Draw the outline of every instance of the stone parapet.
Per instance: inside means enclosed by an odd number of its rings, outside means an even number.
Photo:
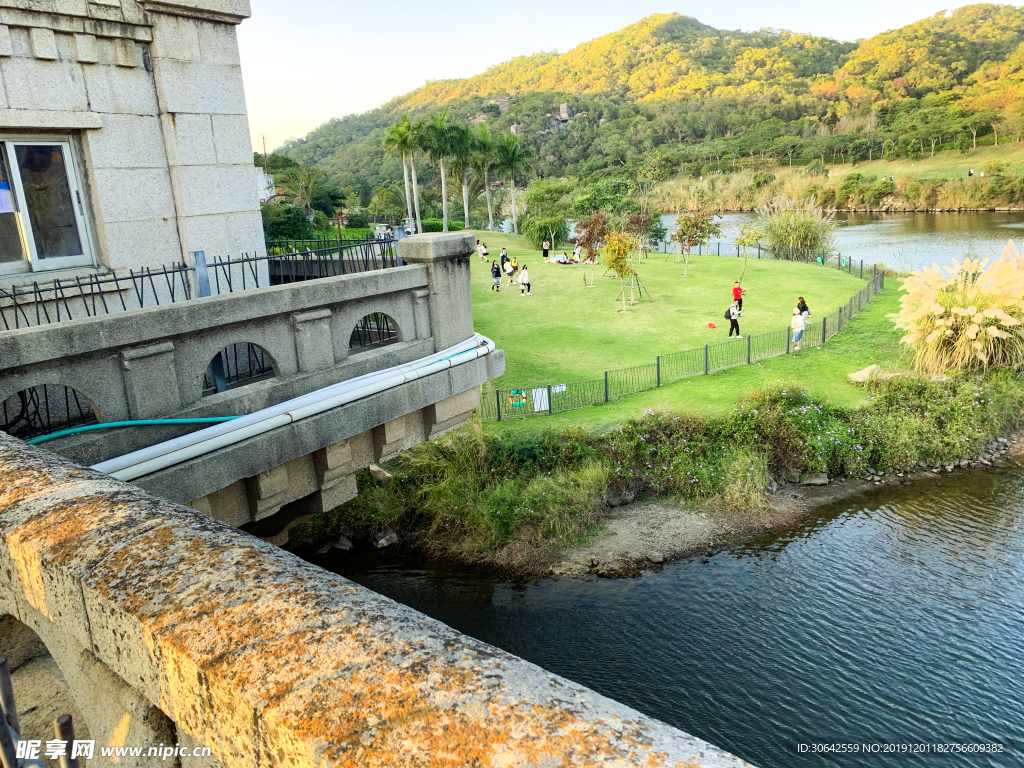
[[[89,658],[91,685],[65,672],[92,736],[103,744],[128,744],[166,732],[143,705],[147,702],[167,716],[178,735],[212,748],[213,758],[187,764],[188,768],[392,766],[657,766],[739,768],[749,765],[705,742],[444,625],[233,528],[0,434],[0,613],[11,614],[37,632],[57,661]]]

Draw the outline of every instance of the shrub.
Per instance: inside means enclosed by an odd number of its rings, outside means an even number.
[[[865,201],[870,208],[876,208],[883,199],[895,191],[895,183],[884,178],[874,183],[864,196]]]
[[[541,250],[544,240],[549,241],[551,249],[555,249],[568,238],[568,227],[567,220],[563,217],[554,217],[539,219],[524,215],[521,225],[522,233],[530,247]]]
[[[760,216],[763,235],[769,246],[774,250],[780,250],[792,248],[803,249],[831,249],[835,242],[835,210],[822,208],[812,199],[802,203],[788,197],[780,197],[758,210]]]
[[[345,224],[346,228],[357,229],[369,228],[369,219],[363,213],[357,212],[352,212],[347,215]]]
[[[756,171],[752,177],[752,186],[756,189],[760,189],[774,182],[776,177],[773,174],[762,171]]]
[[[265,238],[269,240],[282,239],[300,239],[309,237],[311,233],[310,223],[305,213],[301,208],[281,203],[261,203],[261,214]]]
[[[988,260],[965,259],[962,264],[955,260],[952,268],[945,268],[948,278],[936,267],[914,273],[904,281],[901,308],[896,320],[897,327],[908,331],[901,341],[914,349],[916,367],[921,373],[939,374],[949,371],[974,371],[1003,366],[1016,371],[1024,370],[1024,334],[1021,329],[1024,312],[1024,254],[1017,254],[1011,240],[1000,259],[989,266]]]
[[[986,175],[998,176],[1002,174],[1007,167],[1007,162],[997,159],[992,159],[984,162],[983,170]]]
[[[443,221],[440,219],[422,219],[422,232],[443,232]],[[449,232],[460,231],[463,229],[463,225],[460,223],[449,221],[448,225]]]
[[[815,158],[808,163],[805,167],[806,174],[813,177],[820,176],[827,178],[829,173],[828,169],[824,161],[819,158]]]

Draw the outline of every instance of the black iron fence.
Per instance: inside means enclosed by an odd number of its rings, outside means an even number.
[[[122,274],[112,273],[33,282],[29,287],[0,288],[0,331],[75,320],[185,301],[203,296],[223,294],[290,283],[391,268],[402,265],[393,239],[370,239],[359,241],[336,241],[329,247],[315,249],[294,247],[307,241],[276,241],[268,246],[268,256],[206,257],[200,252],[193,255],[191,264],[180,263],[154,268],[145,267]]]
[[[696,375],[702,375],[787,354],[793,350],[792,334],[789,327],[756,335],[717,343],[656,357],[655,363],[604,372],[603,379],[498,389],[483,393],[479,407],[482,419],[498,420],[568,411],[606,403],[615,398],[660,387],[664,383]],[[884,274],[879,272],[843,306],[817,323],[807,323],[803,337],[803,347],[820,346],[841,331],[850,320],[884,288]]]
[[[722,240],[698,245],[695,251],[691,251],[690,258],[709,255],[755,259],[771,259],[803,262],[858,275],[864,279],[866,270],[869,277],[873,277],[875,269],[873,264],[866,264],[863,260],[844,257],[841,252],[823,248],[811,249],[791,247],[771,247],[760,244],[745,247],[731,241]],[[648,257],[654,257],[659,253],[670,255],[679,254],[678,247],[675,243],[665,243],[662,251],[648,251]]]

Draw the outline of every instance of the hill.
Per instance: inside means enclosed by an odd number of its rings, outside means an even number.
[[[433,81],[370,112],[329,121],[303,138],[290,141],[280,151],[297,160],[321,166],[336,185],[354,187],[365,204],[375,186],[396,186],[401,178],[401,162],[382,153],[382,132],[403,113],[422,118],[443,106],[462,121],[486,122],[494,133],[516,128],[537,155],[536,174],[542,177],[574,176],[583,178],[611,174],[654,156],[664,166],[699,175],[706,167],[783,158],[788,161],[874,159],[884,150],[889,156],[913,158],[964,133],[973,140],[995,128],[1019,133],[1024,126],[1020,97],[1024,86],[1024,8],[980,3],[939,14],[855,44],[771,28],[751,32],[719,30],[678,14],[656,14],[562,54],[545,53],[515,58],[468,79]],[[430,198],[432,169],[420,171]]]

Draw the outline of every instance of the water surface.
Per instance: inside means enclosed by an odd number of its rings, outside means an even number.
[[[893,488],[825,508],[792,530],[717,554],[707,565],[687,560],[632,580],[553,579],[517,584],[474,571],[427,562],[408,562],[400,549],[336,557],[321,563],[370,588],[731,751],[763,768],[798,768],[802,766],[1007,766],[1024,764],[1024,473],[977,473],[943,483]],[[1015,755],[849,756],[799,754],[797,744],[815,742],[934,743],[998,741]]]

